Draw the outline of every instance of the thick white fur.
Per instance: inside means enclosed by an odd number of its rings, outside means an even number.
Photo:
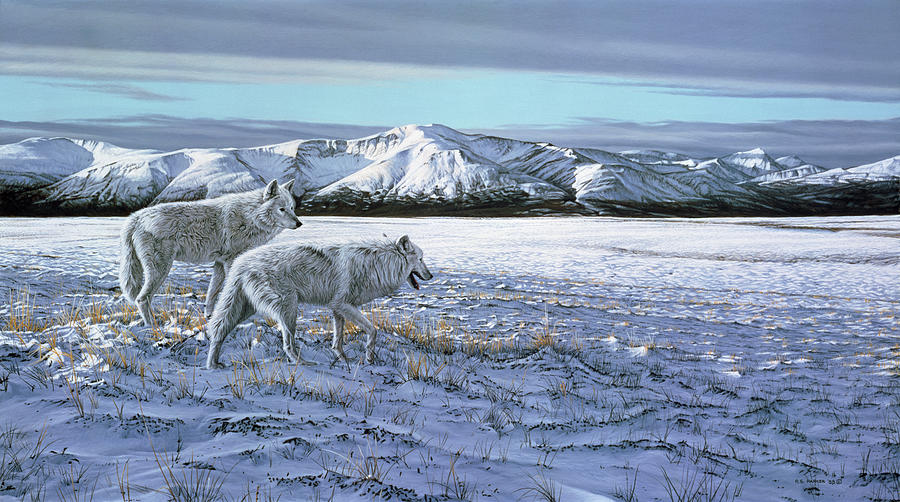
[[[166,203],[142,209],[130,215],[121,233],[119,279],[123,294],[138,306],[144,323],[149,326],[153,320],[151,308],[152,298],[167,276],[174,260],[196,263],[214,262],[207,298],[206,311],[211,314],[230,264],[240,253],[269,241],[285,228],[297,228],[302,224],[294,213],[295,203],[291,191],[293,180],[280,187],[274,179],[265,188],[198,201]]]
[[[346,361],[343,349],[343,329],[345,321],[351,321],[367,333],[366,360],[372,363],[377,332],[375,327],[360,311],[358,307],[379,297],[390,295],[407,281],[414,287],[419,287],[413,274],[427,281],[432,275],[423,261],[421,249],[404,236],[396,241],[385,240],[344,245],[322,246],[288,243],[270,244],[251,250],[237,258],[230,269],[221,297],[207,325],[207,333],[210,341],[207,368],[221,367],[218,360],[223,340],[236,326],[258,311],[277,321],[282,335],[283,348],[290,361],[304,363],[294,343],[298,302],[328,307],[334,315],[332,350],[337,358]]]

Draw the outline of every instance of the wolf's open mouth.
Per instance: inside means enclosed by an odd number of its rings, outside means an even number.
[[[408,279],[410,285],[414,288],[418,290],[420,287],[418,281],[416,280],[416,276],[417,277],[422,280],[422,276],[415,271],[414,271],[409,274]]]

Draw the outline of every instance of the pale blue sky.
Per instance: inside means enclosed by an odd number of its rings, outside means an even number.
[[[693,95],[673,92],[678,88],[647,87],[623,82],[574,75],[482,70],[457,70],[440,77],[424,78],[413,77],[387,81],[357,81],[332,84],[296,82],[292,83],[147,82],[120,80],[113,86],[82,80],[40,77],[0,76],[0,94],[17,98],[6,102],[2,118],[12,121],[50,121],[63,119],[156,114],[185,117],[269,119],[366,125],[421,123],[443,123],[458,128],[500,128],[510,125],[556,126],[569,124],[579,117],[601,117],[605,119],[642,122],[685,121],[736,123],[766,120],[887,119],[900,116],[900,103],[867,102],[811,97],[742,97]]]
[[[96,0],[5,1],[0,11],[0,143],[43,134],[91,137],[129,146],[157,147],[235,145],[249,141],[273,142],[290,138],[358,133],[410,123],[441,123],[454,128],[582,146],[612,147],[675,147],[690,153],[723,153],[723,149],[775,146],[833,163],[871,161],[900,152],[900,131],[890,139],[900,113],[900,2],[780,1],[559,1],[430,2],[395,0],[381,2],[268,0],[255,2],[179,0],[108,2]],[[160,124],[179,124],[167,138]],[[254,131],[240,130],[254,120]]]

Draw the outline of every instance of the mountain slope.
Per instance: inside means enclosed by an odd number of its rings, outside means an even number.
[[[0,189],[28,189],[46,186],[64,177],[113,158],[129,155],[136,151],[116,147],[107,143],[85,140],[76,140],[65,138],[31,138],[18,143],[0,146]]]
[[[715,158],[693,158],[683,154],[653,150],[613,152],[590,148],[572,148],[476,134],[465,134],[442,125],[407,125],[362,138],[298,140],[251,148],[185,149],[172,152],[126,149],[100,142],[57,138],[35,138],[0,147],[0,210],[6,214],[49,213],[126,213],[151,204],[180,200],[194,200],[261,187],[270,179],[293,180],[300,211],[311,213],[374,214],[379,213],[435,214],[466,212],[481,214],[543,214],[548,212],[685,215],[822,214],[898,211],[900,156],[861,166],[827,170],[792,155],[775,159],[759,148]]]

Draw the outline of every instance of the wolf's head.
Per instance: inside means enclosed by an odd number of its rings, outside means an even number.
[[[431,280],[433,276],[426,265],[423,259],[423,252],[418,246],[411,242],[408,236],[404,235],[397,241],[397,245],[405,259],[406,266],[404,268],[404,273],[408,274],[406,278],[411,287],[418,289],[420,288],[417,278],[423,280]]]
[[[300,227],[302,223],[294,213],[296,204],[291,191],[293,186],[294,180],[292,180],[283,185],[279,186],[277,180],[273,180],[263,189],[262,196],[262,200],[259,210],[260,220],[267,225],[274,227],[278,227],[290,229],[295,229]]]

